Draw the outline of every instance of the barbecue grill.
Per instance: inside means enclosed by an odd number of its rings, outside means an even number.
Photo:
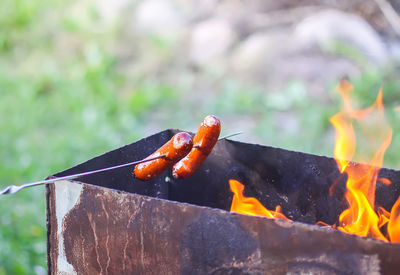
[[[347,234],[331,228],[314,225],[318,220],[332,225],[346,206],[343,196],[345,191],[346,177],[340,174],[335,159],[276,148],[227,140],[219,140],[207,160],[193,176],[184,180],[174,179],[168,170],[155,179],[145,182],[135,179],[132,173],[133,167],[127,167],[86,176],[73,181],[62,181],[46,186],[48,250],[48,271],[53,274],[217,274],[273,274],[296,273],[331,274],[396,274],[400,268],[400,245]],[[103,168],[145,158],[170,139],[179,130],[166,130],[110,152],[52,176],[59,177]],[[280,204],[284,214],[294,222],[242,215],[229,212],[232,196],[228,183],[229,179],[237,179],[245,185],[245,195],[256,198],[269,209],[273,209]],[[389,210],[400,194],[400,171],[381,169],[380,176],[391,180],[392,185],[376,184],[376,203]]]

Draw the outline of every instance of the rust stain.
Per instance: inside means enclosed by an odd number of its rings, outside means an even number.
[[[126,230],[124,231],[126,236],[125,243],[123,250],[123,264],[122,262],[123,267],[123,271],[126,272],[126,267],[127,253],[126,253],[129,243],[131,239],[130,233],[128,230],[132,222],[134,217],[136,216],[137,212],[138,211],[136,211],[132,213],[128,220],[127,227],[126,225]]]
[[[93,233],[94,239],[94,246],[96,258],[97,263],[100,270],[100,274],[103,274],[102,266],[99,257],[99,246],[98,237],[96,233],[96,225],[93,219],[92,213],[87,213],[87,215],[89,222],[90,228]]]
[[[109,216],[108,212],[105,207],[103,201],[101,201],[102,208],[106,216],[107,223],[106,230],[106,234],[107,236],[105,244],[106,248],[107,256],[107,263],[105,271],[106,271],[106,274],[108,274],[108,270],[110,263],[111,260],[110,255],[109,244],[108,246],[110,234],[109,231]]]

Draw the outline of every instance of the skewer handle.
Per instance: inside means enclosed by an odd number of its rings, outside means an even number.
[[[137,161],[127,163],[115,166],[100,169],[71,175],[45,180],[29,183],[18,186],[13,185],[6,187],[2,192],[1,190],[0,195],[11,194],[13,194],[25,188],[41,185],[52,183],[59,181],[66,180],[70,180],[89,175],[102,172],[120,168],[128,166],[134,165],[145,162],[154,160],[160,158],[164,158],[165,156],[166,155],[162,155],[158,156]]]

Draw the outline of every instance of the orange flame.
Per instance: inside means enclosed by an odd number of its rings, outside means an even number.
[[[336,129],[337,133],[336,144],[334,151],[334,156],[342,156],[338,162],[339,169],[342,173],[349,163],[349,162],[353,157],[355,150],[356,139],[352,123],[345,123],[348,119],[348,112],[352,110],[349,95],[353,89],[352,85],[346,81],[342,81],[339,91],[344,101],[345,107],[346,112],[338,114],[331,118],[330,120]]]
[[[392,242],[400,242],[400,197],[399,197],[393,206],[390,214],[390,218],[388,222],[388,233]]]
[[[386,223],[383,215],[375,212],[375,189],[379,171],[383,164],[384,153],[390,144],[392,136],[392,130],[387,124],[384,118],[384,109],[382,101],[382,91],[380,91],[374,104],[370,108],[359,110],[353,110],[349,95],[352,90],[352,86],[347,81],[342,81],[337,88],[343,99],[344,103],[344,107],[342,111],[331,118],[331,122],[336,130],[337,136],[334,155],[341,173],[347,173],[348,179],[346,184],[347,190],[345,197],[350,207],[340,214],[337,229],[348,233],[371,237],[386,241],[388,240],[379,229]],[[377,126],[373,123],[376,119],[378,119],[380,128],[379,131],[373,130],[374,135],[371,135],[369,142],[369,147],[376,147],[373,156],[362,156],[362,160],[369,165],[355,165],[349,162],[354,157],[356,150],[356,135],[354,129],[354,123],[358,123],[363,133],[369,135],[371,126]],[[380,181],[387,182],[386,178]]]
[[[230,188],[234,195],[232,202],[230,211],[242,214],[256,216],[263,216],[268,218],[277,219],[283,219],[289,221],[289,220],[281,211],[281,206],[277,205],[275,211],[267,210],[257,199],[250,197],[245,197],[243,194],[244,189],[244,185],[234,179],[229,180]]]
[[[330,120],[336,131],[336,140],[334,154],[339,170],[343,174],[347,174],[347,178],[345,198],[349,207],[340,214],[338,225],[329,225],[321,221],[317,222],[318,225],[329,226],[350,234],[354,234],[365,237],[372,237],[384,241],[400,242],[400,196],[394,204],[390,213],[382,207],[378,207],[375,212],[375,191],[377,182],[387,185],[392,184],[388,178],[378,178],[379,171],[383,164],[384,154],[391,142],[392,136],[392,131],[384,117],[384,107],[382,101],[382,91],[380,91],[374,104],[369,108],[357,110],[353,109],[350,97],[354,87],[346,81],[342,81],[337,88],[344,102],[344,107],[341,112],[333,116]],[[239,181],[229,180],[231,190],[234,194],[230,211],[243,214],[257,216],[264,216],[269,218],[289,220],[281,211],[281,206],[277,206],[275,211],[267,210],[257,199],[243,196],[244,187]],[[362,154],[356,151],[356,133],[355,128],[360,130],[368,143],[368,148],[363,148]],[[365,164],[356,164],[352,162],[355,158]],[[387,229],[387,234],[380,231],[385,225]],[[330,189],[330,194],[332,195],[335,184]],[[372,153],[367,154],[370,148]]]

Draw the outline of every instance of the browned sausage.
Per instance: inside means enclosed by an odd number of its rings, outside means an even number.
[[[193,141],[191,135],[185,132],[181,132],[176,134],[166,143],[155,152],[146,158],[150,158],[162,155],[166,155],[165,157],[146,162],[136,165],[134,171],[135,177],[143,181],[152,179],[156,177],[166,170],[170,168],[181,159],[190,152],[193,145]]]
[[[194,138],[193,147],[188,155],[174,165],[173,170],[173,176],[176,178],[188,178],[200,167],[212,150],[217,141],[220,134],[221,128],[221,124],[219,119],[212,115],[208,115],[202,122]]]

